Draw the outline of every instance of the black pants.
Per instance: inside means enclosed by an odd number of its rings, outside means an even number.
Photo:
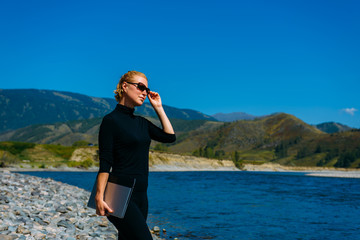
[[[151,240],[153,239],[146,223],[148,212],[148,204],[147,193],[146,191],[142,192],[138,192],[134,191],[132,194],[128,207],[126,211],[125,217],[122,219],[112,216],[108,216],[109,221],[114,224],[118,231],[118,240]]]

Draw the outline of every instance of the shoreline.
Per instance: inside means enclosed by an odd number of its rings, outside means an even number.
[[[87,202],[90,196],[90,192],[75,186],[71,185],[48,178],[43,178],[11,172],[0,168],[0,188],[1,192],[0,201],[0,239],[65,239],[63,240],[76,239],[84,240],[93,239],[117,239],[117,231],[113,225],[108,221],[106,217],[96,215],[95,210],[87,207]],[[161,239],[153,234],[153,240],[159,240]]]
[[[245,164],[242,170],[235,168],[228,167],[218,168],[199,168],[179,166],[165,165],[155,165],[150,168],[150,172],[187,172],[191,171],[196,172],[213,171],[232,172],[236,171],[261,172],[299,172],[305,173],[306,176],[327,177],[350,178],[360,178],[360,169],[329,168],[315,167],[297,167],[283,166],[279,164],[266,163],[259,165]],[[1,168],[0,171],[21,172],[39,172],[43,171],[54,172],[97,172],[99,167],[88,168],[90,169],[74,168],[67,167],[57,168],[29,168],[11,167],[6,168]]]

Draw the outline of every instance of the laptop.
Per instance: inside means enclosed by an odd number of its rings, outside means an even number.
[[[118,179],[114,176],[110,175],[105,189],[104,196],[104,200],[113,211],[113,213],[107,213],[110,215],[120,218],[124,218],[131,196],[133,190],[135,186],[136,179],[132,179],[132,184],[128,182],[124,185],[124,184],[120,185]],[[95,198],[97,187],[97,180],[96,178],[87,206],[90,208],[96,209]]]

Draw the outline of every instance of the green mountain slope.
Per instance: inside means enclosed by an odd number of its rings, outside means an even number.
[[[314,127],[309,125],[289,114],[282,113],[269,116],[261,119],[251,120],[242,120],[230,123],[208,123],[212,125],[211,129],[204,130],[198,129],[187,133],[187,138],[182,141],[177,141],[177,145],[171,146],[170,150],[177,152],[189,153],[200,147],[209,147],[215,150],[222,150],[226,152],[229,152],[241,150],[247,150],[255,148],[265,148],[274,147],[283,141],[296,141],[296,139],[305,138],[311,138],[324,133]],[[183,147],[185,146],[192,146],[190,147]]]
[[[291,115],[280,113],[253,120],[242,120],[229,123],[215,121],[171,119],[173,125],[177,135],[177,142],[170,144],[161,144],[154,142],[151,147],[157,150],[216,159],[232,159],[239,168],[244,163],[257,163],[274,162],[290,166],[301,166],[350,167],[355,168],[360,167],[360,131],[356,130],[327,134]],[[29,142],[47,144],[59,144],[71,147],[75,142],[82,141],[96,144],[99,126],[102,118],[91,118],[93,119],[70,121],[62,123],[35,125],[0,134],[0,141],[8,141]],[[160,123],[157,118],[146,117],[159,127]]]
[[[12,130],[36,124],[46,124],[60,122],[64,122],[72,120],[80,120],[101,117],[113,110],[117,104],[115,99],[90,97],[85,95],[69,92],[45,90],[27,89],[0,89],[0,132]],[[188,119],[203,119],[217,121],[212,117],[197,111],[188,109],[180,109],[164,105],[164,108],[169,118]],[[136,114],[146,116],[157,116],[149,103],[145,103],[140,107],[136,108]]]
[[[101,117],[82,120],[78,120],[48,124],[37,124],[14,130],[3,133],[0,133],[0,141],[28,142],[42,144],[60,144],[66,146],[70,146],[79,141],[85,141],[89,143],[96,144],[98,143],[98,133],[102,118]],[[181,136],[192,130],[201,128],[207,124],[208,120],[193,120],[171,119],[172,124],[178,136]],[[161,124],[158,118],[146,117],[149,120],[159,127]]]

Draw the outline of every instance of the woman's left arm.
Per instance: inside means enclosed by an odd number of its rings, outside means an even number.
[[[157,92],[150,91],[150,92],[148,95],[149,100],[159,118],[161,122],[163,129],[164,132],[170,134],[175,134],[172,125],[165,112],[163,108],[160,96]]]

